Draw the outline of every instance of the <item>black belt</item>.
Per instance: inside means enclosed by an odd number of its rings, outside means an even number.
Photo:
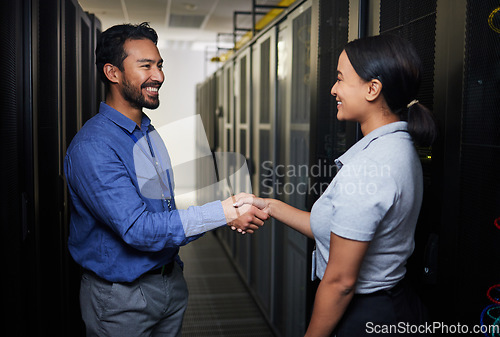
[[[174,267],[175,261],[173,261],[159,268],[148,271],[143,274],[144,275],[154,275],[159,274],[164,275],[168,275],[172,272]]]

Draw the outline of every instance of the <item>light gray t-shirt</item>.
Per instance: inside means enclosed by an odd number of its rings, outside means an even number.
[[[316,275],[322,280],[328,262],[331,232],[341,237],[358,241],[371,241],[360,270],[355,292],[361,294],[371,293],[379,290],[392,288],[404,277],[406,270],[405,265],[414,248],[414,233],[422,201],[423,181],[421,165],[405,122],[395,122],[376,129],[356,143],[343,155],[336,160],[339,170],[327,189],[313,206],[310,220],[317,247],[316,259],[317,267]]]

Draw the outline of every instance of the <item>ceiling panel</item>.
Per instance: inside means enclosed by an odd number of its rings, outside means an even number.
[[[187,28],[191,28],[196,29],[200,28],[205,20],[206,16],[202,15],[190,15],[176,14],[172,13],[170,16],[169,21],[169,27]]]
[[[147,15],[147,13],[161,13],[164,17],[167,12],[167,6],[168,0],[139,0],[141,1],[133,0],[124,0],[125,5],[129,14],[129,15],[134,12],[139,12]]]
[[[100,19],[104,30],[115,24],[121,24],[127,22],[133,23],[150,22],[151,26],[157,31],[161,42],[178,40],[192,42],[211,43],[215,45],[217,33],[233,33],[233,12],[238,11],[250,11],[252,6],[252,0],[78,0],[84,10],[94,14]],[[238,15],[238,27],[250,28],[251,24],[251,15]],[[277,5],[281,0],[257,0],[257,4],[268,5]],[[171,15],[176,15],[172,20]],[[266,8],[261,11],[268,11]],[[177,15],[186,15],[185,17]]]
[[[171,0],[170,12],[175,14],[190,15],[208,15],[215,5],[216,7],[219,1],[219,0]]]
[[[120,0],[108,0],[104,1],[94,0],[79,0],[80,5],[84,10],[94,14],[99,17],[105,17],[109,15],[117,16],[121,16],[123,19],[123,12]]]

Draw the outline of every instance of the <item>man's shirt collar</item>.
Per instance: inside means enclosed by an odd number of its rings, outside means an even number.
[[[103,102],[101,102],[99,112],[109,119],[114,123],[120,127],[126,130],[130,133],[134,133],[133,132],[137,126],[137,125],[134,121],[124,115],[115,109]],[[147,115],[143,113],[142,117],[141,126],[141,130],[149,130],[151,125],[151,121]]]

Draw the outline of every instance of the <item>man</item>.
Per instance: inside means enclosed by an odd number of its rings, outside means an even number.
[[[164,80],[162,69],[163,61],[156,46],[157,33],[145,23],[138,25],[117,25],[103,32],[96,48],[96,63],[107,88],[106,102],[101,103],[100,112],[86,123],[69,146],[65,160],[65,172],[72,203],[70,229],[68,244],[71,255],[84,269],[81,283],[80,304],[88,336],[178,336],[180,331],[188,294],[178,253],[180,247],[199,237],[202,233],[229,223],[243,233],[255,231],[267,218],[267,214],[253,207],[234,209],[232,198],[182,210],[176,210],[173,192],[173,176],[167,149],[141,108],[155,109],[159,106],[158,91]]]

